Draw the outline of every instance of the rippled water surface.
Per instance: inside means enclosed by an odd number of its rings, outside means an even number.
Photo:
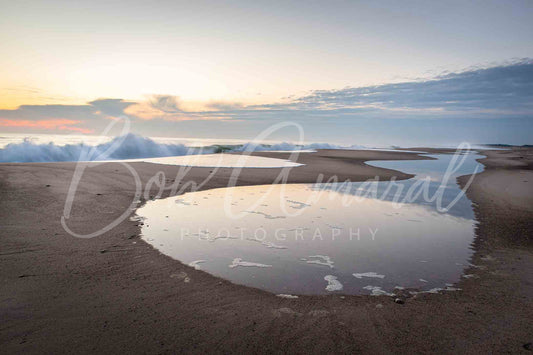
[[[185,263],[236,283],[259,288],[279,294],[325,294],[335,292],[351,294],[384,294],[392,292],[396,287],[413,288],[424,292],[448,288],[460,279],[472,253],[470,246],[473,240],[475,223],[470,202],[461,192],[455,181],[456,176],[472,173],[481,166],[474,160],[480,156],[465,155],[462,165],[451,155],[433,155],[434,160],[372,162],[371,165],[394,169],[416,174],[416,178],[395,182],[269,185],[225,188],[197,192],[149,202],[136,212],[144,219],[143,238],[163,253]],[[446,170],[451,164],[457,168],[446,178]]]

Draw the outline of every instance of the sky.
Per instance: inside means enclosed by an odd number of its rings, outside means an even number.
[[[131,119],[133,133],[149,136],[250,139],[275,123],[291,121],[303,126],[307,141],[349,144],[382,145],[454,144],[459,142],[533,144],[533,1],[527,1],[200,1],[0,1],[0,133],[98,134],[114,119],[125,115]],[[296,131],[288,129],[274,133],[272,139],[297,140]]]

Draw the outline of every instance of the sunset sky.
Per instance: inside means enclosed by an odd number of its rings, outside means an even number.
[[[465,140],[477,143],[533,143],[533,1],[372,1],[91,1],[0,1],[0,133],[41,133],[98,134],[113,118],[125,115],[131,119],[133,132],[147,136],[159,136],[248,139],[274,123],[288,120],[303,124],[307,140],[352,144],[401,144],[454,143]],[[295,132],[281,132],[273,138],[291,140]]]

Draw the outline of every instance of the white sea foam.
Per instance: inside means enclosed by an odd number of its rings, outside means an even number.
[[[230,268],[234,268],[239,266],[246,267],[253,267],[268,268],[273,266],[271,265],[264,264],[251,262],[246,261],[242,261],[242,259],[240,258],[235,258],[229,266]]]
[[[357,278],[360,279],[364,278],[362,277],[373,278],[380,278],[382,279],[386,276],[384,275],[378,274],[375,272],[367,272],[363,273],[353,273],[352,275]]]
[[[207,240],[212,243],[218,240],[225,240],[234,239],[238,239],[238,237],[229,235],[219,235],[215,236],[210,236]]]
[[[312,153],[319,149],[343,149],[352,150],[357,149],[387,151],[397,151],[396,149],[382,148],[371,148],[361,145],[342,145],[327,143],[313,143],[297,144],[285,142],[271,144],[267,142],[263,143],[246,142],[241,140],[199,139],[177,138],[150,138],[133,134],[112,138],[93,136],[87,136],[43,135],[35,134],[30,136],[26,135],[16,135],[0,137],[0,162],[42,162],[65,161],[79,161],[82,150],[91,148],[95,148],[98,156],[114,143],[124,141],[111,156],[99,159],[108,160],[136,159],[143,158],[179,156],[202,153],[206,154],[224,151],[229,152],[247,152]],[[402,152],[412,152],[406,150]]]
[[[379,296],[384,295],[391,296],[394,294],[384,291],[381,287],[377,286],[368,285],[364,287],[363,288],[363,289],[371,291],[371,295],[374,296]]]
[[[334,268],[334,263],[330,257],[325,255],[311,255],[313,256],[308,256],[309,258],[313,258],[312,260],[304,259],[306,258],[301,258],[301,260],[305,261],[309,264],[315,264],[320,265],[327,266],[331,268]]]
[[[411,291],[409,292],[411,295],[424,294],[424,293],[437,294],[442,291],[447,291],[451,292],[454,291],[459,291],[463,289],[449,286],[446,284],[447,286],[443,288],[439,288],[439,287],[424,291]]]
[[[332,229],[335,229],[340,230],[345,229],[341,226],[334,225],[327,223],[326,222],[326,226],[327,226]]]
[[[264,216],[267,219],[284,219],[287,217],[285,216],[276,216],[268,214],[263,212],[257,211],[244,211],[244,212],[252,214],[256,214]]]
[[[299,298],[299,297],[295,295],[285,294],[278,294],[275,296],[282,298],[292,299],[296,299]]]
[[[188,147],[182,144],[168,144],[158,143],[151,139],[133,134],[127,134],[127,135],[115,138],[107,142],[92,146],[84,143],[60,145],[54,143],[42,144],[35,143],[30,140],[25,140],[20,143],[10,143],[0,150],[0,162],[42,162],[65,161],[92,160],[118,160],[157,157],[176,156],[204,153],[213,153],[216,148],[210,147],[202,149]]]
[[[76,136],[75,139],[58,135],[42,135],[11,137],[0,137],[0,162],[44,162],[90,160],[118,160],[180,156],[198,154],[210,154],[225,151],[234,152],[255,151],[312,152],[316,149],[364,149],[364,146],[351,146],[347,147],[325,143],[317,143],[300,145],[290,143],[262,144],[233,142],[228,145],[221,147],[219,142],[206,140],[204,143],[194,142],[195,148],[190,144],[176,143],[180,141],[185,142],[191,140],[183,139],[154,139],[130,133],[126,135],[113,138],[102,138],[95,136]],[[83,156],[83,152],[93,151],[90,157]],[[105,153],[112,145],[116,148],[109,154]]]
[[[196,269],[196,270],[200,270],[201,268],[199,264],[206,262],[206,260],[197,260],[190,262],[188,265]]]
[[[343,289],[343,285],[338,281],[336,276],[331,275],[327,275],[323,277],[328,283],[328,284],[325,289],[330,292],[334,291],[338,291]]]
[[[306,204],[306,203],[293,200],[288,200],[286,201],[294,206],[289,206],[292,208],[297,209],[301,209],[312,206],[310,204]]]
[[[287,247],[286,246],[278,245],[274,243],[266,241],[263,241],[256,238],[246,238],[247,240],[257,242],[267,247],[267,248],[278,249],[287,249]]]

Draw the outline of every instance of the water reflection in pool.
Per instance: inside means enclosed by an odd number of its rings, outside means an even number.
[[[217,276],[242,284],[267,290],[279,294],[324,294],[334,292],[353,294],[384,294],[392,292],[395,287],[412,288],[427,291],[448,287],[459,279],[470,258],[475,225],[469,200],[460,195],[460,190],[455,181],[456,176],[472,173],[479,164],[474,160],[480,156],[466,155],[462,166],[450,175],[447,184],[440,184],[453,155],[433,155],[434,160],[372,162],[371,165],[395,169],[416,174],[416,178],[395,182],[360,183],[271,185],[225,188],[191,193],[162,200],[150,201],[136,212],[147,221],[143,228],[143,238],[165,254]],[[457,202],[445,212],[438,206],[447,207],[458,196]],[[432,202],[427,202],[427,197],[442,196]],[[414,192],[427,189],[426,196]]]

